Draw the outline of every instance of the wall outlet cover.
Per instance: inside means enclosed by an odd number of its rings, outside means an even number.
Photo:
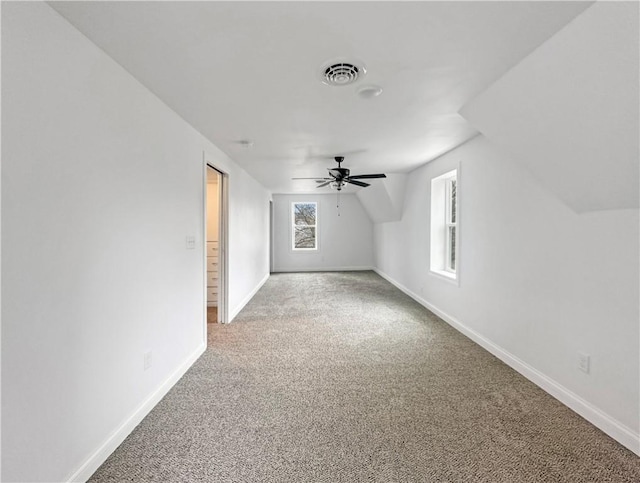
[[[152,365],[152,353],[151,351],[144,353],[144,370],[148,370]]]
[[[578,353],[578,368],[583,372],[587,374],[589,374],[590,370],[590,357],[588,354],[582,353]]]

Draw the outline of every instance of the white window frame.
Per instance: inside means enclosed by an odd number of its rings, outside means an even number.
[[[431,186],[430,269],[430,273],[455,283],[459,284],[460,248],[459,238],[460,228],[460,180],[459,169],[457,168],[431,179]],[[456,182],[455,222],[452,218],[452,181]],[[452,248],[454,247],[455,253],[454,265],[451,264]],[[451,231],[455,231],[455,239],[451,235]]]
[[[297,201],[291,203],[291,250],[297,252],[301,252],[318,251],[318,203],[314,201]],[[315,225],[303,225],[314,228],[315,232],[315,240],[314,247],[310,248],[297,248],[295,245],[295,236],[296,232],[295,215],[296,205],[300,205],[303,204],[311,204],[315,206]]]

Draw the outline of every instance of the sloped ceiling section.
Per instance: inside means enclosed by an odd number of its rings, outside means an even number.
[[[639,94],[639,55],[638,2],[598,2],[586,10],[481,94],[463,107],[460,113],[483,134],[499,146],[511,152],[514,162],[521,162],[545,187],[578,213],[600,210],[638,208],[639,204]]]
[[[405,189],[407,178],[407,174],[387,174],[387,178],[374,181],[369,188],[359,190],[356,194],[357,195],[369,216],[374,223],[381,223],[401,220],[403,211]]]

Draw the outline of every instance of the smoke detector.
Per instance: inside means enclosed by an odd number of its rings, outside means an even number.
[[[253,148],[254,142],[248,139],[241,139],[239,140],[233,142],[242,148],[247,149]]]
[[[321,70],[321,81],[327,85],[334,86],[344,86],[352,84],[365,75],[366,71],[365,67],[361,63],[345,60],[335,60],[324,64]]]
[[[379,86],[375,85],[368,85],[362,87],[358,89],[357,93],[361,98],[366,99],[370,99],[378,96],[382,93],[383,89]]]

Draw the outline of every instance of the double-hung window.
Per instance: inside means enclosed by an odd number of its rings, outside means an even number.
[[[430,271],[457,281],[459,262],[459,245],[458,241],[459,233],[458,225],[459,221],[458,195],[459,195],[457,170],[453,170],[431,180],[431,215],[430,248]]]
[[[446,179],[445,191],[446,189],[445,210],[446,240],[446,251],[445,270],[454,273],[456,272],[456,199],[457,177],[456,175]]]
[[[292,250],[317,250],[317,202],[294,202],[292,205]]]

